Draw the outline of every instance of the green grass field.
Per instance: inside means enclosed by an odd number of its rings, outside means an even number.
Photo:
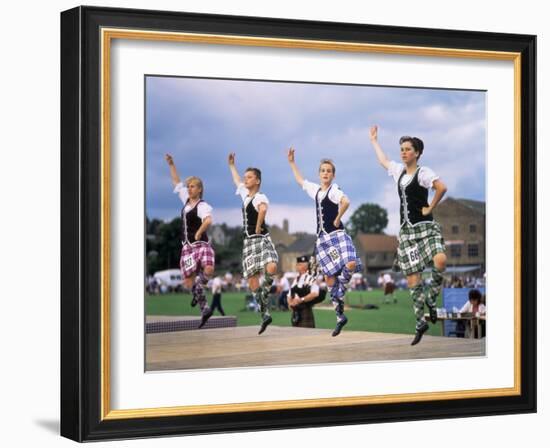
[[[348,293],[346,297],[346,314],[349,320],[345,330],[381,332],[409,334],[414,334],[415,321],[411,302],[408,291],[396,290],[397,303],[385,303],[382,290],[373,291],[356,291]],[[190,294],[168,294],[164,295],[146,295],[146,315],[200,315],[198,307],[192,308],[190,304],[191,298]],[[258,313],[245,310],[245,293],[222,293],[222,305],[226,314],[237,316],[237,326],[259,325],[260,317]],[[317,328],[333,329],[335,323],[335,314],[331,307],[330,299],[326,298],[324,302],[314,307],[314,314]],[[273,324],[280,326],[291,326],[291,312],[272,310]],[[440,323],[431,325],[427,334],[436,335],[441,335]],[[356,308],[368,304],[377,305],[379,309],[364,309]],[[438,297],[438,307],[441,306],[441,297]],[[210,293],[207,301],[212,302]],[[217,309],[214,315],[219,315]],[[331,308],[319,309],[327,306]]]

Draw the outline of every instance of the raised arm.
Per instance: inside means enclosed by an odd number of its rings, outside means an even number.
[[[175,186],[181,182],[181,180],[177,172],[177,170],[174,163],[173,158],[170,154],[165,154],[165,159],[167,162],[169,166],[171,179],[174,186]]]
[[[288,160],[293,173],[296,180],[300,186],[303,186],[304,180],[304,179],[298,169],[295,162],[295,152],[294,148],[290,147],[288,151]]]
[[[350,203],[349,199],[345,196],[343,196],[340,201],[338,210],[338,214],[336,218],[333,223],[337,228],[340,224],[342,216],[343,216],[349,207]]]
[[[235,163],[235,153],[230,153],[228,157],[228,162],[229,166],[232,176],[234,182],[237,187],[242,183],[240,175],[238,173]]]
[[[268,207],[269,206],[265,203],[263,202],[258,205],[258,215],[255,232],[256,234],[260,234],[261,232],[261,227],[264,222]]]
[[[379,162],[387,171],[390,161],[385,154],[382,149],[378,142],[377,138],[378,134],[378,126],[372,126],[370,129],[370,140],[372,144]]]
[[[443,197],[447,190],[446,186],[443,182],[436,178],[433,183],[433,187],[435,191],[434,196],[429,207],[423,207],[422,212],[424,216],[428,215],[432,212]]]

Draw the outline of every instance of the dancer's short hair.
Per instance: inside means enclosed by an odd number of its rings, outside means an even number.
[[[260,169],[253,167],[249,167],[244,171],[246,172],[250,171],[254,173],[257,178],[260,182],[261,185],[262,178],[260,177],[262,177]]]
[[[334,176],[335,175],[336,170],[334,162],[330,159],[326,158],[322,158],[324,159],[321,159],[319,167],[319,172],[323,164],[327,164],[331,165],[333,172]]]
[[[193,182],[197,183],[201,191],[200,192],[200,198],[202,199],[204,191],[203,183],[201,179],[198,177],[194,176],[190,176],[185,179],[185,185],[187,186],[190,184],[189,183]]]
[[[405,142],[410,142],[415,150],[415,151],[419,153],[418,158],[422,155],[424,147],[424,144],[422,140],[416,137],[406,136],[402,136],[399,140],[400,145]]]

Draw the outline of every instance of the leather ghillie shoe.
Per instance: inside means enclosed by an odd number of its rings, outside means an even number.
[[[198,327],[199,329],[203,327],[211,316],[213,315],[213,311],[210,309],[207,313],[203,315],[200,323]]]
[[[347,324],[348,320],[344,315],[337,323],[335,328],[333,332],[332,331],[332,336],[334,337],[339,335],[343,327]]]
[[[272,323],[272,317],[270,316],[268,316],[263,319],[258,335],[261,335],[266,329],[268,325]]]
[[[429,328],[428,324],[426,322],[422,322],[424,323],[416,330],[415,336],[412,342],[411,341],[411,345],[415,345],[419,343],[421,340],[423,335]]]

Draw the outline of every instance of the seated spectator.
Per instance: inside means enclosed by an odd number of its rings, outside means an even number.
[[[482,295],[480,291],[476,289],[469,290],[468,300],[463,306],[460,310],[460,313],[470,313],[475,316],[478,312],[480,315],[484,315],[486,311],[485,305],[481,303]]]
[[[468,300],[460,310],[460,313],[468,313],[472,315],[472,317],[483,316],[486,314],[486,308],[482,301],[482,295],[480,291],[476,289],[469,290]],[[457,335],[460,331],[467,336],[472,329],[471,329],[469,325],[466,325],[465,321],[457,321]],[[481,335],[474,334],[475,337],[485,337],[485,321],[481,321]],[[477,331],[477,327],[472,330]]]

